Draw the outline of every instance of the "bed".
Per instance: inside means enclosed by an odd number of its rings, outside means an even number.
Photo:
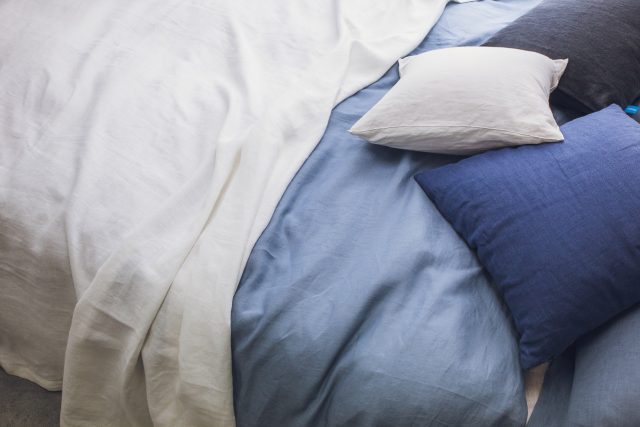
[[[83,5],[68,0],[45,6],[33,1],[8,1],[0,5],[0,20],[5,31],[0,37],[1,138],[0,183],[0,364],[6,371],[63,393],[61,425],[370,426],[450,425],[523,426],[528,418],[525,377],[519,366],[517,336],[508,311],[473,253],[412,181],[416,172],[455,162],[457,157],[411,152],[370,145],[346,131],[398,81],[397,58],[451,46],[479,45],[541,0],[478,1],[328,2],[171,2],[160,5],[148,0],[133,5],[106,1]],[[528,381],[532,426],[590,425],[585,405],[603,394],[602,382],[595,381],[593,354],[615,346],[615,333],[605,329],[552,363],[544,383]],[[609,410],[619,426],[634,419],[633,405],[615,400]],[[614,328],[632,329],[637,316],[631,311]],[[560,124],[577,116],[574,111],[554,110]],[[639,375],[640,369],[623,356],[618,363]]]
[[[523,425],[527,416],[523,379],[518,365],[514,334],[506,312],[470,251],[436,211],[429,211],[427,200],[410,185],[416,172],[457,160],[453,157],[424,154],[374,146],[346,132],[398,79],[396,66],[379,81],[335,107],[325,135],[287,189],[271,221],[254,248],[234,299],[232,318],[236,414],[238,425],[338,426],[347,425]],[[413,53],[456,45],[478,44],[536,3],[529,1],[452,4],[433,31]]]

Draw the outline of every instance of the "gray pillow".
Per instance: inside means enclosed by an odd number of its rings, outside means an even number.
[[[634,427],[640,426],[640,308],[634,308],[579,343],[576,349],[575,368],[572,389],[566,422],[566,426],[601,426]]]
[[[640,0],[545,0],[538,6],[496,34],[485,45],[531,50],[545,55],[553,59],[569,58],[569,63],[557,90],[552,94],[551,101],[557,105],[574,109],[584,113],[597,111],[613,103],[624,107],[640,96]]]

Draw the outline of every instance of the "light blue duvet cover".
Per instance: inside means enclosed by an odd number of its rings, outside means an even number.
[[[403,151],[371,145],[346,132],[399,79],[396,66],[379,81],[336,106],[323,139],[291,183],[268,226],[254,248],[234,300],[232,322],[235,406],[238,426],[282,427],[313,426],[520,426],[525,424],[526,408],[515,333],[508,314],[471,251],[436,210],[412,178],[416,172],[457,160],[458,158]],[[486,1],[449,5],[437,26],[417,49],[415,53],[451,46],[479,44],[505,25],[538,4],[540,0]]]

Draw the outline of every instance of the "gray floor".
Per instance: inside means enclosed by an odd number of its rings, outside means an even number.
[[[61,393],[48,391],[31,382],[7,374],[0,367],[0,427],[51,427],[59,425],[59,417]]]

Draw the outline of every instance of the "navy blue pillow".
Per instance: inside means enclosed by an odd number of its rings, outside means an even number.
[[[494,35],[485,45],[534,51],[554,59],[570,58],[568,64],[557,89],[551,95],[552,103],[587,114],[601,109],[614,102],[624,106],[640,96],[640,0],[544,0],[542,3]]]
[[[627,116],[620,107],[613,105],[600,111],[572,121],[561,127],[566,142],[489,151],[444,167],[419,173],[415,178],[442,214],[473,249],[505,299],[520,335],[520,360],[523,368],[527,369],[555,358],[578,338],[640,301],[640,125]]]

